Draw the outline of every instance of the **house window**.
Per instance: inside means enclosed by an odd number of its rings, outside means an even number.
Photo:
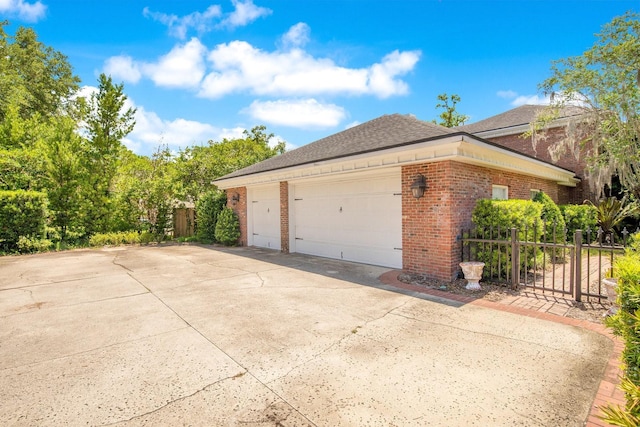
[[[499,200],[507,200],[508,198],[508,188],[507,186],[499,185],[492,185],[492,199]]]
[[[537,189],[531,189],[530,192],[530,198],[533,200],[537,194],[541,192],[541,190]]]

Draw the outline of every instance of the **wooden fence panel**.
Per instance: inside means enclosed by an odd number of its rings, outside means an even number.
[[[173,212],[173,219],[174,237],[189,237],[194,235],[195,227],[195,209],[191,208],[175,208]]]

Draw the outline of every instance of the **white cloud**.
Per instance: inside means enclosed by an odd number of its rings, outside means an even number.
[[[162,120],[155,112],[147,111],[144,107],[138,106],[135,116],[136,124],[134,130],[126,137],[128,145],[132,143],[143,149],[143,147],[154,147],[161,144],[165,144],[172,148],[178,148],[205,143],[210,139],[214,138],[219,132],[216,128],[208,124],[181,118],[173,120]]]
[[[284,34],[281,39],[281,43],[284,49],[288,49],[292,47],[301,47],[305,45],[309,41],[310,37],[310,27],[305,23],[301,22],[292,26],[287,33]]]
[[[131,57],[127,56],[115,56],[108,59],[105,63],[103,70],[106,75],[110,75],[115,80],[119,80],[135,84],[139,81],[142,75],[140,69],[139,64],[135,63]]]
[[[168,27],[169,34],[184,41],[190,29],[194,29],[199,36],[211,31],[215,28],[225,28],[234,29],[234,28],[247,25],[259,18],[271,14],[271,10],[267,8],[256,6],[252,0],[232,0],[234,10],[223,17],[222,9],[220,5],[211,5],[203,12],[194,12],[184,16],[180,16],[153,11],[146,7],[143,10],[143,16],[154,20]]]
[[[230,139],[243,137],[244,128],[240,127],[228,128],[219,128],[209,124],[182,118],[171,120],[162,119],[154,111],[147,111],[143,106],[138,106],[135,116],[136,124],[133,131],[122,141],[126,146],[137,154],[150,155],[158,145],[168,145],[170,149],[177,151],[188,146],[199,145],[205,145],[209,140],[221,141],[225,138]]]
[[[45,16],[47,6],[40,2],[30,3],[24,0],[0,0],[0,14],[14,16],[21,20],[28,22],[36,22]]]
[[[114,56],[105,61],[104,72],[127,82],[136,83],[142,78],[149,78],[159,87],[195,89],[199,97],[215,99],[234,93],[245,93],[254,95],[276,97],[304,97],[341,95],[352,96],[372,95],[382,99],[407,94],[410,87],[401,77],[413,71],[421,55],[420,51],[394,51],[384,56],[380,62],[358,68],[341,67],[329,58],[315,57],[299,47],[308,40],[309,28],[305,23],[297,23],[280,40],[292,48],[288,50],[263,51],[244,41],[234,41],[217,45],[210,51],[195,37],[183,44],[176,44],[168,53],[154,61],[137,61],[126,55]]]
[[[408,93],[408,86],[404,81],[398,80],[394,77],[404,74],[412,69],[418,60],[419,56],[413,52],[405,52],[401,53],[397,50],[384,57],[382,63],[373,65],[370,69],[368,78],[370,90],[381,98],[385,98],[395,95],[403,95]]]
[[[74,98],[78,98],[83,97],[87,99],[88,100],[90,99],[92,94],[97,93],[98,93],[98,88],[93,86],[83,86],[74,94]]]
[[[130,56],[115,56],[107,59],[103,67],[103,72],[117,79],[136,84],[142,76],[149,78],[158,86],[176,88],[197,88],[204,76],[206,70],[204,58],[207,51],[206,47],[196,38],[192,38],[188,43],[175,45],[166,55],[162,56],[155,62],[134,61]]]
[[[177,45],[167,54],[163,56],[155,63],[145,63],[140,66],[144,74],[150,78],[158,86],[170,87],[191,88],[197,87],[205,74],[204,56],[206,52],[206,48],[197,38],[193,38],[184,45]]]
[[[508,99],[512,99],[518,96],[517,92],[516,92],[512,90],[501,90],[497,92],[497,96],[501,98]]]
[[[244,133],[245,129],[241,127],[236,127],[228,129],[220,129],[217,133],[217,138],[210,138],[216,141],[221,141],[224,139],[240,139],[244,137]]]
[[[521,95],[517,92],[512,90],[500,90],[495,94],[501,98],[511,100],[510,104],[517,107],[524,105],[547,105],[551,102],[548,96],[541,97],[537,94],[531,95]]]
[[[547,105],[551,102],[549,96],[540,97],[539,95],[518,95],[510,104],[514,106],[531,105]]]
[[[347,68],[336,65],[332,60],[325,58],[314,58],[303,50],[295,49],[285,52],[276,51],[271,53],[260,50],[243,41],[234,41],[227,44],[220,44],[210,52],[208,57],[213,69],[204,79],[199,95],[208,98],[218,98],[234,92],[248,92],[259,95],[282,96],[297,96],[327,94],[363,95],[370,94],[381,98],[408,93],[408,85],[397,77],[412,71],[420,56],[420,51],[399,52],[395,51],[385,56],[382,61],[366,68]]]
[[[512,90],[501,90],[496,93],[498,97],[512,100],[510,104],[516,107],[524,105],[548,105],[555,102],[569,105],[584,106],[588,105],[588,103],[582,95],[578,94],[570,94],[559,92],[552,95],[547,95],[541,96],[537,94],[529,95],[521,95]]]
[[[223,14],[219,5],[211,5],[203,12],[196,12],[180,17],[159,12],[153,12],[147,6],[143,10],[143,15],[165,25],[169,28],[169,34],[183,40],[185,39],[188,31],[191,28],[195,29],[199,36],[212,30],[213,24],[213,20],[220,17]]]
[[[308,99],[304,100],[255,101],[247,108],[243,111],[256,120],[274,125],[279,125],[305,129],[314,128],[327,128],[334,127],[340,123],[346,116],[346,112],[342,107],[331,104],[322,104],[314,99]]]
[[[254,5],[252,0],[232,0],[235,10],[228,15],[220,24],[220,26],[232,29],[237,27],[244,26],[256,20],[261,17],[270,15],[272,12],[270,9]]]
[[[362,123],[359,121],[353,121],[345,126],[345,129],[348,129],[359,125]]]

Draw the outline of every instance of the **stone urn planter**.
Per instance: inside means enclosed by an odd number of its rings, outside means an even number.
[[[462,262],[459,264],[462,269],[464,277],[468,282],[465,289],[472,290],[480,290],[481,288],[479,282],[482,277],[482,274],[485,263],[481,262]]]
[[[603,285],[604,284],[609,302],[612,304],[608,312],[609,315],[612,315],[616,313],[618,309],[616,304],[617,294],[617,278],[606,278],[602,280]]]

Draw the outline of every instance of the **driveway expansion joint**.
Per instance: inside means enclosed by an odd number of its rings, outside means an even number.
[[[5,371],[33,366],[37,366],[43,364],[53,361],[63,360],[69,358],[94,353],[94,352],[136,342],[147,340],[152,338],[174,333],[177,331],[189,329],[185,326],[183,327],[164,331],[159,333],[128,340],[121,341],[76,352],[37,361],[20,365],[11,366],[3,368],[0,368],[0,372]]]
[[[246,371],[240,373],[225,377],[215,381],[203,387],[188,395],[185,395],[169,401],[159,407],[145,413],[136,415],[126,420],[122,420],[118,421],[112,423],[102,424],[103,427],[116,425],[129,422],[155,413],[173,404],[190,398],[220,383],[230,379],[233,380],[246,373]]]
[[[294,366],[284,374],[277,377],[263,384],[266,386],[269,384],[287,377],[290,373],[307,364],[317,359],[330,350],[338,346],[348,339],[358,334],[357,331],[361,330],[367,325],[373,322],[378,321],[410,302],[410,300],[407,300],[400,304],[388,310],[382,315],[364,322],[363,325],[358,325],[350,329],[348,333],[341,337],[336,341],[327,346],[302,362]]]

